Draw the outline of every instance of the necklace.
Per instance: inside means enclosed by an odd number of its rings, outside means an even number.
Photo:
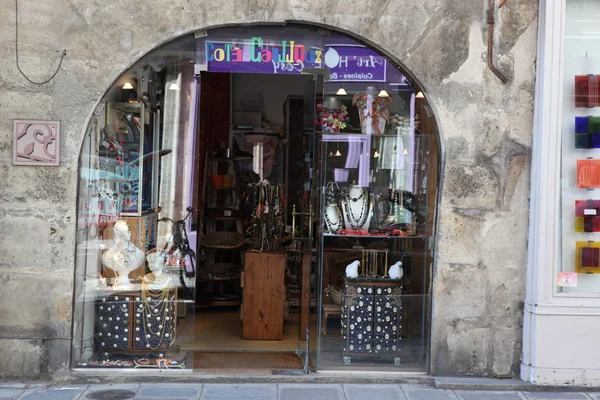
[[[350,197],[350,193],[351,189],[346,188],[346,197],[353,201],[354,202],[356,202],[364,197],[365,193],[367,190],[363,188],[362,190],[361,188],[361,193],[359,197]]]
[[[117,247],[115,248],[115,252],[114,256],[113,261],[114,266],[123,265],[125,269],[129,269],[129,263],[131,258],[135,253],[137,248],[133,244],[130,240],[127,246],[124,250]]]
[[[324,214],[324,218],[326,223],[327,233],[336,233],[340,231],[342,227],[342,219],[341,214],[339,209],[336,204],[335,208],[338,218],[337,223],[333,223],[330,219],[326,211]]]
[[[353,230],[360,230],[366,222],[368,215],[370,204],[370,196],[367,189],[363,189],[363,191],[360,198],[364,198],[362,207],[361,208],[361,212],[357,219],[351,207],[348,200],[354,200],[349,198],[348,191],[346,191],[342,200],[346,214],[348,218],[348,222]]]
[[[174,326],[170,321],[169,309],[168,307],[170,290],[167,288],[160,291],[152,291],[142,287],[142,304],[137,307],[137,317],[141,312],[143,329],[146,343],[146,347],[156,351],[163,343],[163,339],[171,336],[166,330],[167,325]],[[159,337],[156,347],[149,343],[154,336]],[[152,328],[154,320],[158,325],[158,329],[156,332]],[[175,336],[173,331],[173,337]]]

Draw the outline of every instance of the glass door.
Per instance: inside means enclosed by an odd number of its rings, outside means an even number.
[[[328,70],[312,69],[304,72],[313,76],[305,85],[304,90],[303,119],[303,192],[299,210],[295,209],[293,213],[295,224],[300,223],[294,230],[297,234],[294,247],[297,249],[298,259],[301,264],[301,276],[299,338],[302,343],[298,346],[297,353],[301,359],[305,374],[315,368],[316,345],[318,338],[316,334],[317,322],[317,314],[320,292],[317,287],[319,270],[317,264],[317,252],[316,230],[318,223],[317,212],[320,200],[318,187],[320,162],[319,151],[320,137],[315,127],[316,105],[323,92],[323,83],[328,74]]]

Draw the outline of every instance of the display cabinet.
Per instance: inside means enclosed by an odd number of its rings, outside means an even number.
[[[388,358],[393,359],[396,366],[401,364],[400,351],[402,310],[401,283],[392,279],[380,278],[358,278],[356,279],[346,279],[342,299],[343,300],[341,318],[343,363],[349,365],[352,359],[369,357]]]
[[[160,128],[159,111],[148,107],[142,103],[110,102],[106,106],[106,123],[103,129],[103,138],[100,144],[99,158],[100,169],[109,175],[118,211],[123,216],[140,216],[156,207],[158,201],[159,157],[169,150],[161,151],[160,146]]]
[[[394,367],[425,368],[428,330],[429,250],[428,185],[430,136],[401,126],[381,134],[355,133],[321,133],[320,193],[319,262],[323,267],[321,285],[330,292],[341,291],[341,304],[327,304],[326,295],[322,306],[331,316],[331,306],[340,306],[339,322],[333,318],[321,319],[321,332],[329,332],[320,338],[320,368],[334,368],[357,364],[383,368]],[[340,334],[334,334],[338,325]]]

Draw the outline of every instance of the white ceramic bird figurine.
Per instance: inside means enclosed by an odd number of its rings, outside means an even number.
[[[352,264],[347,265],[346,270],[346,277],[349,278],[357,278],[358,276],[358,269],[360,265],[360,261],[356,260],[351,263]]]
[[[397,262],[391,266],[390,266],[388,274],[391,279],[401,279],[403,275],[402,261]]]

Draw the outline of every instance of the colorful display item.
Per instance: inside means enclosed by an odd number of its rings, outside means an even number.
[[[584,241],[576,241],[576,259],[575,268],[577,273],[600,273],[600,242]]]
[[[590,108],[599,106],[600,104],[599,88],[600,76],[591,74],[589,75],[579,75],[575,76],[575,107],[583,107]]]
[[[582,160],[577,160],[577,188],[600,188],[600,159],[586,159]]]
[[[575,117],[575,148],[580,149],[595,149],[600,148],[600,117],[595,117]]]
[[[575,232],[600,232],[600,200],[575,200]]]

